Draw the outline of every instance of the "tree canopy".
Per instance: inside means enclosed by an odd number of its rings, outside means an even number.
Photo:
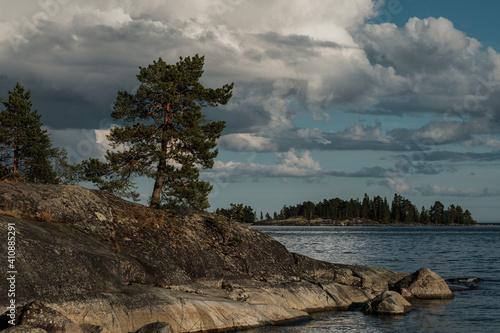
[[[384,224],[396,223],[399,224],[433,224],[437,225],[450,224],[459,224],[468,225],[477,223],[472,217],[469,210],[463,210],[461,206],[450,205],[448,209],[438,200],[428,210],[424,207],[419,211],[415,205],[408,199],[400,195],[395,194],[391,204],[388,203],[387,199],[376,196],[371,199],[366,193],[361,201],[357,199],[344,200],[339,198],[335,198],[315,203],[309,201],[296,205],[284,206],[279,213],[275,213],[276,219],[285,219],[297,217],[302,217],[307,219],[318,218],[337,220],[360,218],[364,218],[378,221]]]
[[[203,73],[204,57],[197,55],[193,57],[181,58],[175,65],[167,64],[162,58],[145,68],[140,67],[140,72],[137,77],[141,84],[134,94],[119,90],[111,116],[115,119],[123,122],[123,126],[113,127],[108,138],[116,150],[106,152],[106,164],[93,159],[85,162],[86,177],[98,184],[100,188],[106,189],[121,195],[134,197],[138,195],[134,190],[133,178],[141,176],[152,178],[155,182],[149,204],[154,208],[178,206],[203,210],[209,207],[208,195],[213,187],[207,182],[199,180],[199,168],[211,168],[217,155],[216,142],[225,126],[225,122],[221,121],[209,122],[201,112],[204,107],[214,107],[228,102],[232,95],[233,84],[227,84],[217,89],[205,88],[199,81]]]
[[[13,90],[8,92],[8,99],[1,102],[5,108],[0,113],[0,177],[12,179],[18,181],[24,181],[38,183],[60,183],[62,174],[57,171],[67,167],[64,150],[53,148],[51,140],[46,130],[42,129],[41,115],[36,110],[32,110],[31,91],[24,88],[21,84],[17,83]]]
[[[228,217],[226,218],[234,219],[240,222],[249,223],[254,223],[256,219],[256,215],[252,208],[252,207],[241,204],[236,204],[230,203],[231,208],[225,209],[227,208],[217,208],[215,213]],[[236,209],[241,210],[241,213],[236,214],[234,213]]]

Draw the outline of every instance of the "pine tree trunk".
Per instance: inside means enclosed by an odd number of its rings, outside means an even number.
[[[14,176],[16,180],[17,180],[19,172],[19,148],[17,144],[15,145],[14,146],[14,155],[13,172]]]
[[[156,209],[160,208],[161,195],[163,187],[164,179],[160,166],[158,168],[158,175],[155,182],[154,187],[154,188],[151,199],[150,207],[152,208],[156,208]]]
[[[158,165],[157,174],[151,199],[150,206],[152,208],[160,209],[161,201],[161,194],[163,190],[165,178],[166,168],[166,160],[165,155],[161,155]],[[164,136],[162,139],[162,152],[165,153],[167,149],[167,140]]]

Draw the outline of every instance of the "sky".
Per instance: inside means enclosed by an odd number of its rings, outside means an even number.
[[[472,1],[462,0],[327,0],[314,2],[303,0],[147,0],[143,1],[117,0],[19,0],[2,4],[0,14],[0,96],[5,98],[17,81],[32,90],[32,100],[56,146],[66,148],[73,163],[92,157],[102,158],[109,146],[105,136],[114,123],[110,115],[118,90],[133,92],[138,85],[139,66],[145,67],[161,56],[167,63],[176,63],[180,57],[205,55],[205,71],[201,81],[205,86],[215,88],[234,81],[234,95],[227,105],[204,111],[210,120],[226,120],[226,127],[218,143],[219,153],[213,169],[202,171],[201,176],[215,187],[210,195],[211,210],[229,207],[229,203],[245,203],[259,213],[279,211],[283,206],[338,197],[345,199],[379,195],[391,201],[395,192],[428,209],[438,199],[446,206],[454,204],[470,210],[474,218],[483,222],[500,221],[500,22],[497,17],[500,2],[493,0]],[[137,185],[145,203],[152,190],[152,182],[140,178]]]

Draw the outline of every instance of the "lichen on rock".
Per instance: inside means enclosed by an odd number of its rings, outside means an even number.
[[[151,323],[160,322],[168,323],[175,332],[183,332],[247,328],[308,319],[310,312],[337,309],[349,309],[354,305],[368,302],[408,275],[404,272],[396,272],[379,268],[327,263],[289,252],[283,245],[257,230],[239,223],[234,223],[229,236],[228,219],[214,214],[156,210],[123,200],[106,192],[91,190],[76,186],[0,183],[0,233],[5,234],[9,223],[16,225],[16,268],[18,272],[16,300],[19,305],[46,308],[46,316],[24,324],[37,325],[52,333],[56,331],[43,323],[45,319],[74,327],[74,331],[111,333],[134,332]],[[8,310],[6,301],[3,297],[0,301],[0,312]],[[0,319],[0,329],[6,328],[5,316]],[[5,291],[7,280],[2,278],[0,288]],[[226,242],[233,237],[238,242]]]

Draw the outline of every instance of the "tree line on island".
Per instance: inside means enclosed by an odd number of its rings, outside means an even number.
[[[366,193],[362,200],[358,199],[343,200],[339,198],[327,199],[317,203],[308,201],[295,205],[284,205],[280,211],[272,214],[260,212],[260,219],[252,207],[248,206],[231,204],[231,208],[217,208],[216,213],[241,222],[247,223],[280,221],[292,219],[300,219],[309,220],[318,219],[340,221],[359,219],[364,219],[378,222],[382,224],[395,224],[402,225],[406,224],[441,225],[474,225],[478,222],[473,219],[470,211],[459,206],[452,204],[446,209],[444,204],[437,200],[427,210],[423,205],[420,210],[408,199],[396,193],[390,205],[386,198],[376,196],[371,199]],[[239,211],[235,212],[235,207],[239,207]]]
[[[378,196],[370,198],[366,193],[362,200],[356,199],[345,200],[338,198],[326,200],[316,203],[309,201],[297,205],[285,206],[278,213],[274,213],[274,220],[283,220],[298,217],[309,220],[317,218],[328,220],[350,220],[358,218],[372,220],[384,224],[409,224],[442,225],[452,224],[463,225],[472,225],[478,223],[472,218],[471,211],[464,209],[459,205],[452,204],[447,208],[439,201],[435,201],[428,210],[423,205],[420,210],[408,199],[396,193],[391,203],[385,198]],[[268,214],[267,220],[272,220]]]

